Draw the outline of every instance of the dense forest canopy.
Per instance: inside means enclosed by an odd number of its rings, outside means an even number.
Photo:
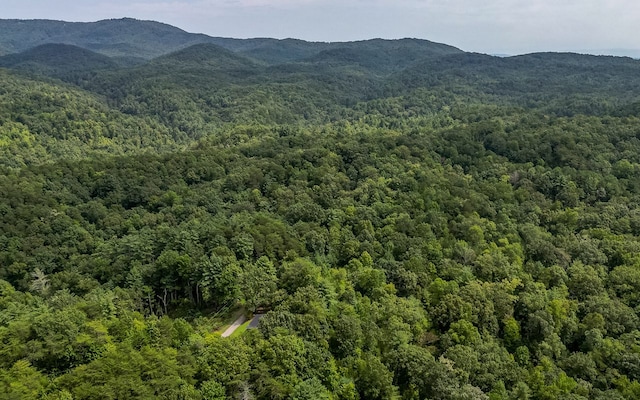
[[[0,63],[0,399],[419,399],[464,400],[639,399],[640,391],[640,60],[550,52],[504,58],[463,52],[447,45],[414,39],[329,43],[266,39],[225,39],[189,34],[167,25],[127,19],[85,24],[0,20],[0,46],[5,53]],[[237,316],[264,313],[256,330],[244,325],[229,338],[220,334]]]

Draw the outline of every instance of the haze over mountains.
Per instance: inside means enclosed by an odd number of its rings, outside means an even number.
[[[640,86],[640,62],[629,58],[592,56],[569,53],[540,53],[511,57],[498,57],[466,52],[451,46],[418,39],[383,40],[379,39],[338,43],[307,42],[293,39],[229,39],[189,33],[166,24],[126,18],[85,23],[39,20],[0,20],[0,47],[6,55],[0,56],[0,65],[36,82],[46,77],[71,85],[63,90],[79,98],[95,97],[95,104],[103,104],[114,116],[146,126],[152,123],[164,127],[154,132],[172,132],[160,148],[184,145],[209,134],[225,124],[242,122],[281,123],[325,123],[353,113],[356,106],[393,97],[411,97],[426,90],[436,95],[440,106],[453,102],[481,100],[489,104],[522,106],[562,115],[584,112],[591,114],[622,113],[634,108]],[[116,141],[95,140],[81,143],[74,152],[112,151],[114,146],[131,152],[134,148],[124,130],[118,130]],[[54,146],[43,152],[50,156],[61,153],[62,140],[53,140],[46,146]],[[13,165],[15,157],[7,153],[6,165]],[[36,144],[49,134],[35,136]]]
[[[149,59],[200,43],[211,43],[267,63],[274,63],[299,60],[311,57],[324,50],[353,46],[336,43],[310,42],[293,39],[278,40],[265,38],[249,39],[215,38],[202,34],[188,33],[178,28],[163,23],[125,18],[114,20],[106,20],[88,23],[41,20],[0,20],[0,52],[5,54],[20,52],[43,44],[52,43],[70,44],[112,57],[135,57]],[[457,50],[450,46],[433,44],[429,48],[435,52],[453,52]],[[414,41],[423,43],[423,47],[431,43],[427,41]]]
[[[570,53],[555,53],[509,57],[494,57],[473,53],[466,53],[454,47],[419,39],[386,40],[378,39],[354,42],[309,42],[293,39],[236,39],[211,37],[203,34],[193,34],[163,23],[126,18],[86,23],[40,20],[0,20],[0,51],[5,54],[0,59],[0,66],[26,71],[30,70],[61,78],[73,72],[114,70],[140,65],[134,72],[148,75],[152,69],[158,72],[161,65],[173,62],[182,71],[188,66],[214,69],[218,74],[224,71],[238,78],[242,76],[250,82],[258,75],[262,79],[299,79],[303,73],[308,77],[315,71],[334,73],[341,67],[348,75],[358,69],[373,74],[377,84],[366,86],[381,88],[379,79],[384,78],[383,86],[397,86],[398,82],[408,82],[409,77],[425,84],[430,81],[442,84],[448,79],[465,80],[474,87],[474,81],[483,83],[478,90],[487,91],[484,79],[492,80],[492,85],[501,86],[500,81],[509,80],[508,86],[514,84],[504,74],[526,71],[526,75],[538,75],[542,83],[579,75],[593,75],[593,79],[586,79],[585,92],[590,81],[600,81],[603,76],[611,73],[611,68],[626,74],[637,68],[637,64],[629,59],[608,57],[598,58]],[[514,90],[538,92],[545,89],[536,84],[525,87],[521,81]],[[613,83],[623,94],[634,89],[634,78],[626,84]],[[582,89],[575,87],[570,92]]]
[[[0,399],[217,399],[254,398],[258,400],[518,400],[522,399],[637,400],[640,396],[640,61],[631,58],[560,53],[539,53],[507,57],[465,52],[452,46],[415,39],[314,43],[297,40],[211,38],[154,22],[125,19],[88,23],[0,20],[0,278]],[[239,328],[230,338],[219,334],[239,315],[267,310],[257,329]]]

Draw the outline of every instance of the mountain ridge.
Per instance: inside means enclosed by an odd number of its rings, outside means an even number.
[[[84,48],[72,45],[56,43],[48,43],[34,47],[23,52],[10,54],[0,57],[0,66],[12,68],[20,67],[30,69],[41,67],[47,68],[55,70],[62,69],[74,71],[81,70],[93,70],[101,68],[110,68],[117,67],[117,63],[111,58]]]
[[[317,42],[288,38],[284,39],[258,38],[241,39],[222,37],[215,37],[200,33],[191,33],[171,25],[155,21],[122,18],[103,20],[92,22],[71,22],[42,19],[25,20],[11,19],[0,19],[0,55],[18,53],[46,43],[58,43],[74,45],[111,57],[141,57],[148,60],[166,54],[200,43],[212,43],[232,51],[269,64],[296,61],[311,57],[321,51],[333,48],[377,42],[397,43],[411,41],[426,47],[448,48],[452,51],[462,51],[454,47],[421,39],[374,39],[350,42]]]

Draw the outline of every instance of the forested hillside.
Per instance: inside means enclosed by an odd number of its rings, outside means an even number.
[[[83,24],[83,37],[69,32],[65,45],[15,41],[26,50],[0,57],[0,160],[0,399],[406,399],[473,400],[639,399],[640,390],[640,62],[623,58],[548,53],[504,58],[462,52],[449,46],[415,40],[312,44],[303,41],[271,39],[183,42],[168,52],[149,35],[137,42],[147,60],[93,53],[77,39],[103,33]],[[241,329],[225,339],[220,334],[240,314],[265,313],[256,329]],[[105,36],[103,48],[116,46]]]
[[[363,49],[367,46],[366,42],[381,43],[380,39],[371,41],[336,43],[314,42],[292,39],[277,40],[268,38],[240,39],[213,37],[202,34],[193,34],[169,25],[153,21],[144,21],[128,18],[122,18],[86,23],[45,20],[22,20],[0,19],[0,55],[22,52],[44,44],[61,43],[80,47],[112,57],[130,59],[146,60],[176,51],[193,45],[206,43],[217,45],[268,64],[297,61],[312,57],[325,50],[358,48]],[[443,54],[452,54],[462,52],[451,46],[413,39],[410,44],[414,51],[419,50]],[[386,50],[397,51],[397,45],[392,43]]]

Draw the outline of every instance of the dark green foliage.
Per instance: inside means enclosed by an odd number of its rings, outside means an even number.
[[[102,53],[131,55],[131,42],[147,49],[139,56],[166,55],[125,68],[108,58],[73,47],[49,45],[2,58],[19,72],[0,72],[0,398],[343,399],[637,399],[640,395],[640,211],[640,147],[637,110],[638,61],[566,54],[541,54],[501,59],[416,40],[321,43],[267,39],[243,40],[196,37],[157,23],[123,20],[71,26],[95,38],[115,25],[134,38],[114,47],[117,31],[94,43]],[[257,328],[227,339],[215,332],[225,312],[265,313]],[[26,24],[59,37],[57,22]],[[16,37],[28,33],[14,22],[0,21],[0,32],[13,25]],[[150,40],[161,32],[168,36],[165,45]]]
[[[110,58],[79,47],[62,44],[44,44],[17,54],[10,54],[0,58],[0,66],[17,70],[28,71],[34,74],[38,74],[57,77],[70,80],[74,77],[79,77],[92,71],[115,68],[119,65]]]

